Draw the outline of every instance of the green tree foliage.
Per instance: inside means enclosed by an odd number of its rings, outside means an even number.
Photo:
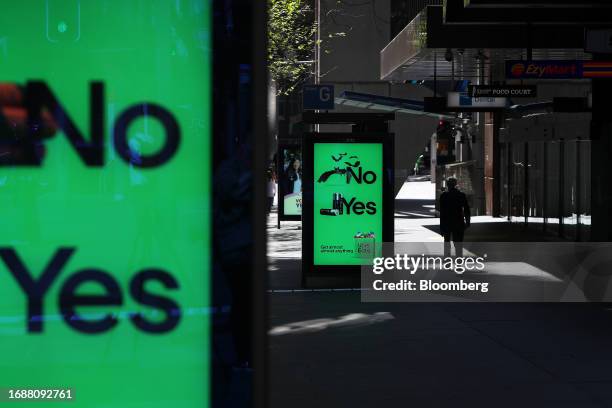
[[[314,65],[307,62],[313,59],[316,29],[314,11],[307,0],[268,0],[269,12],[268,37],[268,50],[269,68],[272,79],[276,82],[278,95],[288,95],[312,75]]]

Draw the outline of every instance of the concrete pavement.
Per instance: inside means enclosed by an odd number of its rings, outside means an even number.
[[[361,303],[359,291],[304,291],[300,289],[301,247],[299,223],[284,223],[281,230],[276,230],[276,221],[272,215],[269,222],[270,297],[270,407],[459,407],[612,407],[612,347],[612,315],[602,304],[499,304]],[[423,184],[399,193],[396,203],[396,241],[440,240],[435,228],[438,220],[431,213],[433,201],[426,193],[427,186]],[[510,240],[527,236],[525,232],[499,219],[478,218],[471,232],[473,239]],[[530,234],[531,239],[541,240],[547,237]]]

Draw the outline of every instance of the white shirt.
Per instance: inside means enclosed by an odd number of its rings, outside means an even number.
[[[268,183],[267,187],[268,197],[274,197],[276,193],[276,184],[274,180],[269,180]]]

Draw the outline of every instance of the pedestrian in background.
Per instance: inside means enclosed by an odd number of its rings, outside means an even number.
[[[450,256],[451,253],[450,242],[454,242],[456,257],[463,257],[463,250],[462,241],[463,243],[465,229],[470,226],[470,208],[467,201],[466,195],[457,188],[457,179],[453,177],[447,178],[447,190],[441,194],[439,203],[440,213],[440,226],[441,232],[444,238],[444,256]]]
[[[277,187],[276,186],[276,175],[273,169],[268,170],[267,179],[268,179],[267,184],[267,210],[268,216],[271,212],[273,205]]]

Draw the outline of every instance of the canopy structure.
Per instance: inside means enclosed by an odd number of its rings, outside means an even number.
[[[455,117],[446,114],[432,113],[424,111],[424,101],[382,96],[364,93],[349,91],[343,91],[340,96],[335,98],[335,104],[345,106],[356,107],[360,108],[399,113],[421,116],[426,116],[438,118],[451,118]]]

